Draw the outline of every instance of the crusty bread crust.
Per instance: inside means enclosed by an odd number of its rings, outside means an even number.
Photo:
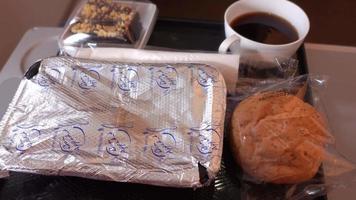
[[[241,102],[235,109],[232,118],[232,124],[231,143],[235,158],[240,164],[244,171],[250,175],[262,181],[280,184],[289,184],[301,182],[312,178],[316,174],[324,156],[324,146],[333,139],[326,129],[326,125],[319,113],[310,105],[304,102],[295,96],[280,92],[265,92],[250,97]]]

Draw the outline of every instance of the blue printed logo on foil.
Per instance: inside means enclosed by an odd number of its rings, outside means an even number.
[[[198,154],[199,155],[204,157],[209,156],[213,153],[213,151],[219,150],[220,141],[221,139],[219,134],[212,126],[208,125],[203,125],[202,127],[198,127],[190,128],[190,132],[189,133],[191,142],[190,147],[192,153],[196,155]]]
[[[156,157],[160,159],[162,159],[169,158],[173,153],[173,151],[177,144],[176,137],[175,139],[174,133],[176,128],[167,128],[159,129],[155,128],[151,128],[146,130],[146,132],[144,132],[145,136],[145,141],[144,152],[148,152],[149,151]]]
[[[150,68],[151,73],[154,80],[159,87],[165,90],[175,89],[176,85],[177,85],[178,73],[174,67],[166,66],[168,67],[154,68]]]
[[[34,142],[36,141],[41,134],[41,131],[35,128],[31,127],[26,127],[18,126],[12,131],[12,135],[10,139],[10,144],[15,146],[16,150],[20,151],[24,151],[32,147]]]
[[[49,77],[45,76],[41,74],[39,74],[36,76],[36,80],[37,84],[41,86],[42,87],[48,87],[56,82],[60,78],[61,72],[57,69],[49,69],[49,73],[48,71]]]
[[[82,72],[79,74],[79,78],[78,85],[81,89],[88,90],[98,87],[97,86],[98,81],[100,81],[100,74],[95,70],[91,69],[90,68],[89,73]]]
[[[55,139],[59,145],[59,146],[62,151],[67,153],[71,153],[75,151],[79,151],[81,147],[85,144],[86,136],[85,132],[84,131],[81,127],[77,126],[72,126],[70,127],[66,127],[58,128],[54,131],[56,131],[56,137]]]
[[[128,157],[129,151],[129,147],[131,143],[131,138],[129,134],[126,129],[128,128],[120,127],[116,127],[112,125],[107,125],[103,124],[98,130],[102,133],[102,142],[107,153],[113,156]]]
[[[199,67],[198,70],[198,75],[197,79],[199,84],[204,87],[209,87],[214,85],[214,83],[218,81],[218,71],[216,69],[207,67]]]
[[[138,75],[136,70],[132,69],[128,69],[126,74],[122,74],[119,79],[118,86],[121,90],[126,91],[136,90],[138,85]]]
[[[120,67],[114,66],[112,70],[111,71],[113,75],[112,80],[112,82],[113,84],[118,86],[120,90],[121,90],[124,92],[129,92],[136,91],[138,86],[139,78],[137,70],[133,68],[129,67]]]
[[[49,79],[46,77],[42,75],[38,75],[36,78],[38,85],[42,86],[43,87],[48,87],[50,84],[51,83]]]

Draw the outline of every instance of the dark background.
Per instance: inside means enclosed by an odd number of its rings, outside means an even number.
[[[292,0],[295,3],[302,7],[310,18],[311,26],[310,32],[306,40],[307,42],[333,44],[341,45],[356,46],[356,0]],[[236,1],[234,0],[152,0],[159,7],[159,15],[162,17],[167,17],[193,19],[216,21],[223,21],[224,12],[229,5]]]

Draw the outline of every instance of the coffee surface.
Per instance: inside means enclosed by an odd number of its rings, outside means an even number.
[[[268,13],[260,12],[255,12],[253,13],[249,13],[238,17],[233,20],[230,24],[233,29],[238,33],[243,36],[251,40],[262,43],[268,44],[272,44],[277,45],[290,43],[298,40],[298,34],[294,26],[286,20],[276,15]]]

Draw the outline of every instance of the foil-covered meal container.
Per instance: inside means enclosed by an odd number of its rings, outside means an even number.
[[[53,57],[42,60],[37,66],[31,67],[22,81],[9,107],[0,124],[1,145],[0,150],[0,168],[4,170],[35,173],[49,175],[75,176],[109,181],[130,182],[173,187],[200,187],[211,182],[219,170],[221,161],[226,100],[226,89],[223,77],[215,68],[204,64],[143,64],[97,61],[63,57]]]

